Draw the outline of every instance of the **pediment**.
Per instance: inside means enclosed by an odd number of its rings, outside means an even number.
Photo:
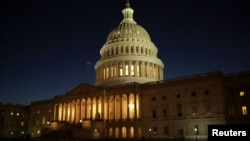
[[[65,95],[69,96],[82,95],[88,94],[95,93],[99,91],[101,91],[100,87],[99,87],[85,83],[82,83],[80,84],[74,88]]]

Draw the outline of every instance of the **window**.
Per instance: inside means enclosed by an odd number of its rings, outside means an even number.
[[[152,101],[156,101],[156,97],[152,97]]]
[[[123,65],[121,64],[119,64],[119,76],[123,76]]]
[[[125,64],[125,75],[129,75],[129,68],[128,64]]]
[[[164,118],[167,117],[167,109],[163,109],[163,116]]]
[[[207,90],[205,90],[204,93],[205,95],[209,95],[209,91]]]
[[[116,53],[114,54],[118,54],[118,48],[116,48]]]
[[[106,78],[109,78],[109,72],[110,74],[109,70],[109,67],[106,67]]]
[[[192,91],[191,96],[196,96],[196,94],[197,93],[193,92]]]
[[[152,110],[152,118],[156,118],[156,110]]]
[[[180,94],[177,94],[177,98],[180,98],[181,97]]]
[[[242,113],[243,115],[247,115],[247,107],[246,106],[242,106]]]
[[[138,65],[136,65],[136,75],[139,76],[140,76],[140,66]]]
[[[120,52],[123,53],[123,48],[122,46]]]
[[[112,69],[112,71],[113,77],[117,77],[117,67],[116,66],[112,66],[113,71]]]
[[[244,96],[245,92],[244,91],[240,91],[240,96]]]
[[[106,71],[104,67],[103,70],[103,78],[106,79]]]
[[[177,117],[182,117],[182,105],[181,104],[177,104]]]
[[[131,72],[131,76],[134,76],[135,74],[134,64],[131,64],[130,69],[131,69],[130,74]]]
[[[165,126],[164,129],[164,135],[168,135],[169,133],[169,131],[168,126]]]

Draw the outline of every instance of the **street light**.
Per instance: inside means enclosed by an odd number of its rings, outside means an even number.
[[[151,141],[151,133],[152,129],[150,127],[149,129],[149,133],[150,131],[149,138]]]
[[[196,137],[196,141],[197,141],[197,139],[198,129],[196,128],[194,128],[195,135]]]

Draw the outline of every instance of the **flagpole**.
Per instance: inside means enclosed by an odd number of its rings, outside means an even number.
[[[88,60],[86,63],[86,68],[85,79],[85,83],[88,83],[88,78],[87,80],[88,74]]]
[[[92,62],[88,61],[90,60],[87,60],[86,65],[86,75],[85,73],[86,77],[85,75],[86,79],[85,77],[86,81],[85,79],[86,83],[88,83],[88,77],[89,69],[89,65],[92,65]]]

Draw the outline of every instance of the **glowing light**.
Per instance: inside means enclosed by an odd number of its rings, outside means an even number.
[[[134,107],[134,104],[130,103],[129,106],[130,109],[134,109],[135,105]]]

